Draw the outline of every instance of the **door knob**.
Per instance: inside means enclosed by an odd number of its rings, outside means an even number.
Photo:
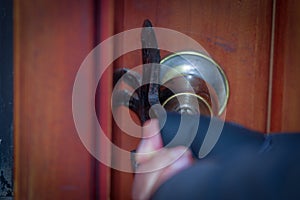
[[[118,90],[113,95],[113,108],[123,105],[127,106],[138,115],[142,123],[151,118],[150,117],[151,108],[155,105],[167,111],[189,114],[201,114],[209,116],[220,116],[225,110],[229,95],[229,88],[227,79],[225,74],[221,67],[210,57],[206,54],[194,51],[186,51],[176,52],[162,59],[161,59],[154,31],[149,20],[145,20],[141,35],[143,63],[144,65],[142,74],[126,69],[119,69],[114,72],[114,87],[119,80],[126,82],[130,86],[136,90],[132,92],[124,90]],[[149,43],[152,48],[146,48]],[[155,113],[159,116],[159,110]]]
[[[166,67],[161,67],[160,76],[162,86],[160,88],[160,98],[162,105],[166,110],[190,114],[202,114],[212,116],[218,116],[222,114],[226,106],[229,95],[229,88],[227,79],[225,74],[221,67],[211,58],[203,53],[191,51],[182,51],[170,55],[161,60],[161,65]],[[173,92],[169,91],[173,89]]]

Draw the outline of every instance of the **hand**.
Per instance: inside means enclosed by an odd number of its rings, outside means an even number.
[[[190,151],[186,147],[180,146],[172,148],[163,148],[162,140],[159,131],[159,125],[157,120],[153,120],[146,122],[143,128],[143,138],[137,150],[137,153],[143,153],[143,155],[137,155],[135,159],[138,164],[138,166],[136,170],[136,174],[134,179],[132,195],[133,195],[133,199],[149,199],[155,190],[165,181],[172,176],[191,165],[192,165],[193,161],[192,155]]]

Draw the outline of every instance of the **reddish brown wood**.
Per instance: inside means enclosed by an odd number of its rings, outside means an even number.
[[[228,106],[226,119],[230,121],[234,121],[256,130],[265,131],[266,129],[267,95],[269,67],[269,58],[271,29],[272,7],[272,1],[187,1],[138,1],[133,0],[124,2],[123,16],[117,20],[123,20],[123,30],[140,27],[143,19],[149,18],[155,26],[173,29],[186,34],[199,42],[224,69],[228,77],[231,91]],[[132,67],[141,64],[139,54],[127,58],[124,62],[128,66]],[[117,30],[121,31],[120,26]]]
[[[300,28],[299,24],[300,16],[300,2],[296,0],[282,1],[284,0],[278,0],[276,8],[276,19],[275,38],[274,61],[274,69],[272,97],[272,103],[271,132],[288,131],[300,131],[300,103],[299,105],[300,93],[299,81],[300,73],[300,59],[299,55],[300,47]]]
[[[228,103],[226,120],[236,122],[250,128],[262,131],[266,131],[267,102],[269,71],[269,61],[271,34],[272,8],[272,0],[267,0],[253,1],[249,0],[241,1],[200,1],[196,0],[184,1],[178,0],[170,1],[148,0],[144,1],[132,0],[126,1],[119,1],[116,10],[116,33],[134,28],[141,27],[144,19],[150,19],[154,26],[168,28],[179,31],[186,34],[199,42],[223,68],[228,77],[230,88],[230,98]],[[113,172],[114,177],[112,187],[112,191],[115,195],[113,199],[130,199],[132,175]],[[123,57],[121,62],[117,63],[116,67],[127,67],[131,68],[141,64],[141,55],[140,51],[135,51]],[[136,141],[126,139],[122,137],[116,126],[113,132],[115,139],[120,146],[129,147],[136,146]],[[186,50],[183,45],[182,50]],[[167,52],[163,52],[164,57]]]
[[[114,199],[131,199],[132,182],[133,180],[134,174],[112,169],[112,173],[111,180],[112,183],[111,188],[111,198]],[[114,125],[113,132],[113,142],[121,148],[125,150],[130,151],[136,149],[137,146],[139,141],[138,139],[131,136],[121,130],[120,130],[118,126]],[[128,130],[131,130],[131,133],[140,133],[141,131],[142,130],[138,129],[131,127],[125,124],[129,121],[129,120],[127,115],[123,115],[125,114],[127,108],[123,107],[121,107],[118,111],[117,115],[118,115],[121,120],[121,126],[127,126]],[[120,159],[118,155],[113,153],[113,162],[117,162],[122,165],[124,165],[123,160],[124,163],[124,159]],[[132,118],[138,125],[138,120],[136,116],[131,112],[133,118]],[[127,163],[128,162],[130,158],[128,157]]]
[[[14,6],[14,107],[15,169],[15,199],[89,199],[94,198],[95,194],[93,178],[94,174],[92,158],[82,144],[75,129],[72,114],[72,92],[74,79],[81,63],[94,44],[93,1],[55,1],[51,0],[33,1],[15,0]]]
[[[132,28],[141,27],[144,19],[149,18],[154,25],[179,31],[186,34],[199,42],[223,68],[227,74],[230,86],[230,95],[226,119],[260,131],[266,131],[267,117],[267,104],[271,32],[272,0],[248,1],[199,1],[195,0],[185,1],[176,0],[170,1],[149,0],[105,1],[95,1],[70,2],[65,0],[60,2],[45,0],[36,2],[15,0],[14,34],[15,46],[14,53],[15,73],[14,106],[15,121],[15,199],[85,199],[96,198],[131,199],[132,174],[112,170],[101,164],[90,156],[77,136],[72,116],[71,101],[73,82],[79,67],[84,58],[95,45],[112,35]],[[300,131],[300,126],[298,122],[300,118],[299,109],[300,88],[297,83],[300,72],[299,68],[300,30],[297,24],[300,19],[299,2],[295,0],[277,0],[276,15],[274,70],[272,96],[271,131]],[[114,143],[126,150],[135,149],[139,140],[124,133],[115,125],[111,129],[110,102],[112,68],[109,68],[100,83],[100,95],[96,97],[99,120],[108,137],[112,137]],[[115,63],[114,67],[126,67],[131,68],[141,64],[141,51],[134,51],[122,57]],[[125,126],[128,119],[124,114],[125,107],[117,111]],[[132,128],[132,132],[140,132],[140,129]],[[118,160],[118,156],[113,154],[112,160]],[[105,56],[112,56],[111,51]],[[101,152],[101,141],[97,141],[100,146]],[[136,116],[132,115],[137,123]],[[111,181],[111,191],[109,186]]]
[[[112,80],[113,66],[111,65],[105,72],[102,76],[99,82],[99,89],[96,95],[96,107],[101,127],[108,138],[111,139],[112,131],[111,106],[110,102],[111,98],[112,86]],[[96,23],[94,28],[97,28],[96,35],[96,45],[98,45],[106,39],[110,37],[114,34],[114,1],[106,0],[98,0],[98,6],[95,11],[96,13]],[[95,182],[97,186],[96,189],[97,199],[106,199],[110,198],[111,168],[99,162],[97,162],[98,170],[96,175],[95,173]],[[97,147],[99,151],[104,152],[108,150],[104,148],[103,141],[97,141],[98,143]],[[113,52],[106,51],[104,56],[108,58],[113,56]],[[101,58],[100,62],[96,69],[97,70],[103,66]]]

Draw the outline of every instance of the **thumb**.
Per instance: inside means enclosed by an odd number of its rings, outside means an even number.
[[[163,147],[162,139],[160,133],[159,125],[159,121],[157,119],[153,119],[148,121],[143,125],[142,132],[143,138],[140,143],[137,149],[136,153],[142,153],[141,155],[136,154],[136,161],[139,163],[143,162],[149,159],[153,154],[156,150],[158,150]]]

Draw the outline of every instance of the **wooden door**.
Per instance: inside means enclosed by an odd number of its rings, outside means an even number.
[[[191,37],[201,44],[221,66],[228,77],[230,89],[230,96],[227,108],[226,120],[238,123],[248,128],[263,132],[300,131],[300,126],[298,122],[300,119],[299,108],[300,87],[297,86],[297,78],[300,74],[298,50],[300,45],[299,26],[296,21],[300,19],[299,13],[300,7],[298,1],[274,1],[270,0],[254,1],[203,1],[199,0],[181,1],[177,0],[169,1],[145,1],[132,0],[119,2],[115,6],[115,34],[129,29],[141,27],[143,19],[150,19],[154,26],[168,28],[181,32]],[[130,199],[131,186],[129,182],[133,181],[133,174],[119,172],[112,170],[112,194],[114,199]],[[124,149],[135,149],[138,140],[129,137],[115,126],[113,133],[117,143]],[[116,68],[124,66],[129,67],[134,67],[141,64],[141,52],[133,52],[124,57],[121,63],[117,63]],[[125,125],[128,120],[124,117],[123,121]]]
[[[300,95],[299,79],[300,73],[300,60],[298,53],[300,50],[300,27],[298,23],[300,19],[300,1],[292,0],[286,1],[280,0],[276,2],[276,14],[274,32],[274,42],[273,49],[274,47],[272,70],[272,78],[270,86],[272,92],[270,114],[270,131],[273,132],[287,131],[292,132],[300,131],[300,126],[299,122],[300,118],[300,112],[299,114],[300,107],[299,103]]]
[[[184,33],[199,42],[223,68],[228,78],[230,87],[230,98],[228,103],[226,120],[236,122],[250,128],[264,132],[293,131],[300,131],[299,99],[300,95],[297,78],[300,74],[300,60],[298,54],[300,47],[300,29],[298,23],[300,19],[300,4],[295,0],[261,0],[257,1],[245,0],[224,1],[218,0],[206,1],[196,0],[182,1],[178,0],[166,1],[152,0],[100,1],[84,0],[80,1],[54,0],[29,1],[14,0],[14,97],[15,183],[14,192],[16,199],[130,199],[131,186],[133,174],[113,170],[103,165],[89,154],[78,137],[72,115],[72,90],[77,71],[84,59],[93,48],[106,38],[129,29],[141,27],[143,20],[149,18],[155,26],[169,28]],[[121,131],[113,121],[110,114],[110,99],[112,76],[112,66],[99,84],[99,91],[96,95],[96,109],[100,122],[113,142],[124,149],[131,150],[137,148],[138,140]],[[123,56],[114,63],[114,68],[125,67],[131,68],[141,64],[141,51],[134,51]],[[123,125],[127,122],[124,116],[125,107],[118,110]]]
[[[109,195],[109,178],[110,170],[92,157],[82,143],[77,133],[72,114],[72,92],[75,78],[80,65],[88,54],[99,42],[107,37],[110,31],[109,27],[112,22],[106,20],[112,13],[108,12],[105,6],[109,6],[109,1],[104,2],[89,0],[74,1],[62,0],[52,0],[30,1],[14,0],[14,139],[15,153],[14,194],[16,199],[106,199]],[[108,111],[101,113],[103,125],[108,129],[109,125]],[[107,28],[100,32],[100,24]],[[112,78],[108,77],[101,82],[107,82]],[[109,92],[109,86],[102,94]],[[99,108],[104,110],[105,102]],[[95,77],[91,72],[90,81]],[[92,134],[92,127],[87,133]]]

